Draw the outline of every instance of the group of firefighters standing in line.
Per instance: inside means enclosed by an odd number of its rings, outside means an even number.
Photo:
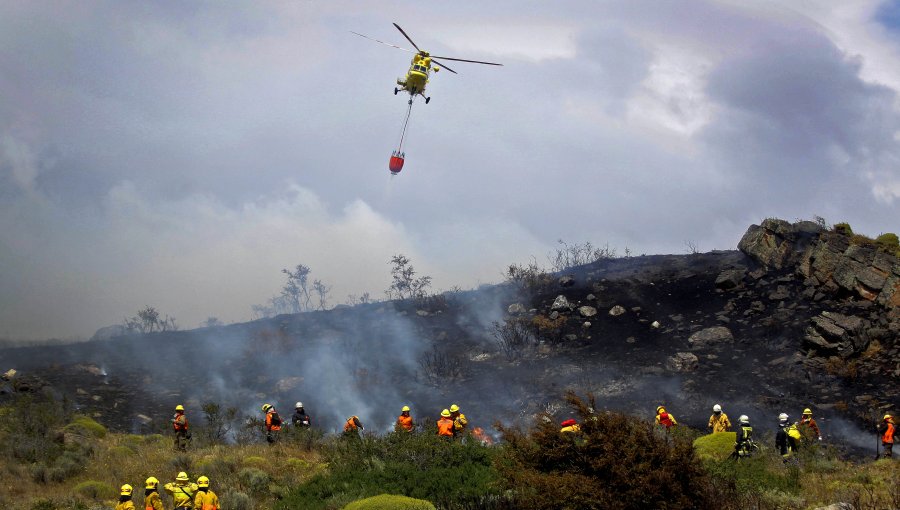
[[[195,483],[191,482],[186,472],[179,472],[174,482],[167,483],[162,488],[172,496],[175,510],[220,510],[218,496],[209,488],[210,482],[209,478],[205,476],[198,477]],[[145,480],[145,493],[143,507],[147,510],[164,510],[163,502],[159,493],[159,480],[151,476]],[[132,499],[133,495],[133,486],[126,484],[121,487],[119,501],[114,510],[135,510],[135,505]]]
[[[784,462],[790,461],[803,440],[822,441],[822,435],[810,408],[804,409],[799,422],[791,422],[788,414],[782,412],[779,416],[779,427],[775,439],[775,446],[782,456]],[[758,447],[753,440],[753,431],[748,415],[740,415],[739,420],[739,429],[735,431],[736,435],[734,458],[747,457]],[[883,451],[880,455],[886,458],[892,458],[892,448],[897,432],[892,415],[886,413],[877,428]],[[715,404],[708,422],[708,429],[712,434],[730,431],[732,424],[719,404]],[[656,423],[667,431],[678,424],[675,417],[662,406],[658,406],[656,412]],[[571,423],[563,422],[561,432],[571,431]]]
[[[775,445],[786,463],[791,458],[804,438],[821,441],[822,435],[810,408],[805,408],[799,422],[792,423],[786,413],[779,414],[779,428],[775,438]],[[444,437],[458,437],[467,432],[469,422],[456,403],[441,411],[441,418],[437,422],[437,435]],[[758,447],[753,440],[753,430],[748,415],[740,415],[738,422],[734,458],[749,456]],[[175,449],[185,451],[189,437],[188,422],[182,405],[177,405],[172,421],[175,437]],[[892,448],[897,432],[892,415],[886,414],[878,427],[884,457],[892,458]],[[261,408],[265,416],[265,426],[266,438],[269,443],[275,443],[278,432],[282,430],[282,420],[272,404],[266,403]],[[730,432],[732,424],[720,405],[716,403],[708,422],[708,430],[712,433]],[[296,427],[310,427],[313,421],[301,402],[297,402],[290,422]],[[403,406],[395,424],[395,430],[411,432],[416,428],[408,406]],[[678,424],[675,417],[661,405],[656,408],[656,423],[667,431]],[[357,435],[365,429],[359,417],[355,415],[348,418],[343,427],[344,435]],[[575,420],[570,419],[561,423],[560,433],[579,433],[581,428]],[[477,439],[489,444],[490,438],[477,426],[471,433]]]

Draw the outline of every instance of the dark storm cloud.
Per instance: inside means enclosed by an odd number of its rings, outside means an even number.
[[[896,90],[861,79],[867,56],[845,52],[815,22],[787,8],[692,1],[669,4],[636,2],[520,3],[427,6],[397,2],[370,7],[353,3],[171,4],[100,2],[78,4],[6,3],[0,12],[0,194],[0,336],[84,335],[149,303],[180,318],[188,328],[210,315],[238,321],[278,289],[281,268],[303,262],[335,287],[333,304],[350,292],[379,294],[387,285],[389,255],[403,251],[441,287],[496,281],[505,263],[542,257],[557,238],[596,241],[647,253],[684,251],[684,240],[699,242],[701,249],[733,248],[747,224],[766,216],[807,217],[818,213],[873,234],[894,228],[885,218],[900,218],[900,159]],[[439,54],[504,62],[503,69],[459,63],[456,76],[440,72],[430,84],[431,104],[414,106],[404,174],[390,181],[384,167],[398,136],[405,100],[391,95],[395,78],[405,70],[410,55],[348,34],[350,30],[406,45],[390,22],[402,24],[420,45]],[[421,20],[441,19],[438,27]]]

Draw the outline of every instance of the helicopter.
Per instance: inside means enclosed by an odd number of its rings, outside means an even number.
[[[431,98],[425,95],[426,86],[428,82],[432,71],[436,73],[442,68],[454,74],[459,74],[438,59],[498,66],[502,66],[504,64],[440,56],[433,56],[428,52],[420,49],[416,44],[397,23],[392,23],[417,51],[405,48],[376,39],[351,31],[354,34],[382,44],[414,54],[405,77],[397,79],[397,85],[394,89],[394,94],[404,91],[410,95],[410,105],[415,95],[421,95],[425,100],[425,104],[429,103]]]

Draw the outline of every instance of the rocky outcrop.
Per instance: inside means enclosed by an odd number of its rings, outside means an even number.
[[[818,292],[834,295],[845,294],[867,300],[887,308],[890,316],[900,317],[900,260],[895,256],[868,245],[864,242],[855,242],[848,236],[837,232],[825,231],[818,224],[810,222],[789,223],[783,220],[769,219],[758,225],[752,225],[740,241],[739,249],[766,269],[775,270],[793,269],[808,280],[810,298]],[[779,298],[783,294],[776,294],[772,299]],[[724,279],[722,285],[728,285]]]
[[[869,322],[859,317],[825,311],[811,320],[812,324],[808,329],[804,341],[811,348],[820,351],[827,356],[836,354],[846,358],[863,351],[868,347],[869,339],[867,332]]]

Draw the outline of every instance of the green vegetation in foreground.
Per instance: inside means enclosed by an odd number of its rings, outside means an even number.
[[[276,509],[338,509],[356,500],[387,493],[432,501],[438,508],[492,508],[485,505],[498,498],[496,489],[497,473],[493,468],[493,458],[498,450],[471,440],[451,441],[438,437],[432,429],[421,433],[391,433],[384,436],[365,435],[361,438],[342,438],[324,443],[322,452],[328,460],[328,472],[320,475],[290,492],[276,505]]]
[[[120,484],[128,483],[138,488],[149,474],[169,482],[178,471],[186,470],[192,478],[207,475],[226,510],[403,508],[396,498],[414,498],[441,510],[692,508],[721,510],[772,509],[811,509],[842,501],[860,508],[900,508],[900,477],[895,459],[853,463],[840,459],[834,450],[814,444],[800,449],[797,464],[785,465],[773,447],[773,438],[763,433],[756,436],[762,450],[751,459],[728,460],[733,444],[733,435],[700,436],[698,432],[679,425],[669,437],[646,421],[617,413],[592,411],[594,403],[568,395],[571,412],[582,424],[584,435],[571,436],[558,433],[559,416],[539,416],[527,430],[502,428],[502,445],[489,448],[471,440],[443,441],[431,429],[415,434],[392,434],[355,439],[323,435],[315,430],[288,430],[275,445],[267,445],[260,434],[242,444],[197,442],[185,453],[174,453],[170,436],[99,433],[98,427],[72,413],[65,404],[35,394],[0,407],[0,453],[6,462],[0,470],[0,508],[12,510],[112,510]],[[169,509],[171,498],[163,495]]]
[[[368,498],[351,503],[344,508],[344,510],[435,510],[435,506],[428,501],[401,496],[389,495],[381,495]]]

